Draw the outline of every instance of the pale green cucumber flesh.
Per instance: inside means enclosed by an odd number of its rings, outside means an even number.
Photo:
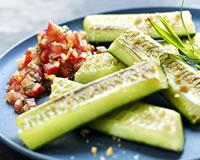
[[[55,77],[53,80],[53,84],[51,86],[51,94],[49,95],[49,99],[53,99],[58,97],[73,89],[76,89],[77,87],[81,87],[82,85],[73,81],[71,81],[66,78],[61,78]]]
[[[149,18],[155,21],[160,25],[162,24],[159,21],[159,17],[161,17],[165,18],[175,31],[178,36],[186,36],[186,33],[183,27],[180,17],[180,12],[164,12],[166,13],[162,13],[140,14],[119,14],[105,15],[107,14],[101,15],[94,15],[88,16],[85,18],[83,23],[84,29],[87,32],[88,40],[94,42],[111,42],[113,41],[125,31],[129,29],[133,29],[136,28],[142,31],[144,31],[148,33],[151,37],[156,38],[161,38],[159,34],[155,31],[148,21],[147,19]],[[189,34],[195,34],[195,26],[192,20],[191,12],[187,11],[183,11],[183,16],[186,27]]]
[[[113,56],[117,58],[122,62],[127,65],[130,66],[135,62],[137,61],[146,60],[150,58],[156,59],[158,63],[160,60],[165,59],[168,55],[168,51],[160,44],[155,41],[149,36],[138,30],[129,30],[125,32],[112,43],[108,49],[108,50]]]
[[[125,66],[109,53],[103,53],[101,54],[93,55],[89,56],[78,71],[76,72],[75,77],[75,81],[81,83],[87,83],[97,79],[105,76],[112,73],[117,71],[123,68],[125,68]]]
[[[150,37],[139,31],[127,31],[115,40],[108,50],[112,54],[124,63],[128,65],[134,64],[134,62],[139,61],[145,58],[149,59],[153,59],[157,61],[160,61],[166,73],[169,83],[169,89],[165,90],[164,93],[165,97],[168,98],[173,105],[192,123],[197,123],[200,119],[200,102],[198,101],[200,98],[200,77],[198,71],[188,65],[181,60],[170,54],[178,54],[177,50],[167,50],[157,42],[150,38]],[[127,48],[131,48],[131,50],[123,52],[119,52],[121,46]],[[131,53],[137,58],[133,58],[126,62],[126,57],[130,57]],[[179,75],[179,79],[175,78]],[[182,87],[185,91],[181,91]]]
[[[42,104],[36,108],[33,109],[19,116],[16,121],[19,129],[19,135],[23,142],[31,149],[35,149],[47,143],[72,130],[101,116],[119,107],[132,101],[135,101],[155,92],[159,90],[164,89],[168,87],[167,81],[164,74],[162,70],[156,63],[152,63],[152,61],[148,61],[135,64],[130,67],[107,76],[87,84],[79,88],[65,94],[59,97]]]
[[[199,74],[195,69],[188,65],[184,62],[178,59],[172,58],[174,57],[168,57],[163,64],[163,67],[165,71],[168,81],[170,88],[165,91],[163,91],[163,93],[167,99],[169,99],[170,102],[175,105],[178,110],[193,124],[197,123],[200,119],[200,100],[199,102],[200,96],[200,78]]]
[[[133,104],[129,104],[109,113],[110,114],[100,118],[87,124],[88,127],[93,129],[110,135],[119,137],[128,140],[140,142],[151,145],[159,147],[176,151],[182,151],[184,142],[183,130],[181,121],[180,114],[174,111],[139,102]],[[72,90],[75,86],[80,87],[79,83],[71,81],[65,78],[55,78],[52,89],[52,93],[54,93],[54,96],[57,97],[70,90],[70,85]],[[60,88],[64,88],[61,91]]]
[[[138,103],[130,104],[117,110],[103,117],[97,119],[93,121],[88,124],[89,127],[98,131],[114,136],[133,141],[141,142],[147,144],[167,149],[177,151],[182,151],[184,143],[184,137],[181,118],[179,113],[172,110],[159,107],[148,104],[137,102]]]

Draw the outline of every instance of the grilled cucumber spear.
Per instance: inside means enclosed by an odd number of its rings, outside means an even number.
[[[147,19],[149,18],[159,23],[159,17],[162,17],[166,19],[178,35],[179,36],[186,36],[185,31],[182,24],[180,16],[180,12],[164,12],[166,13],[162,13],[140,14],[125,14],[95,15],[87,16],[84,20],[84,29],[87,33],[88,37],[88,40],[94,42],[109,42],[113,41],[120,35],[125,31],[128,29],[132,29],[136,28],[146,32],[154,38],[161,38],[160,36],[153,28],[149,23]],[[183,18],[189,34],[195,34],[195,27],[193,22],[192,21],[192,17],[190,12],[188,11],[183,11]]]
[[[78,71],[76,72],[75,77],[75,81],[82,83],[87,83],[102,77],[112,73],[126,67],[125,65],[124,65],[120,62],[114,57],[109,53],[100,53],[102,54],[93,55],[89,56]]]
[[[136,141],[155,146],[172,150],[177,151],[181,151],[183,148],[184,140],[182,124],[180,114],[172,110],[159,107],[153,105],[147,104],[140,102],[135,103],[131,103],[116,110],[111,112],[110,114],[97,119],[87,124],[87,126],[93,129],[110,135],[115,136],[129,140]],[[77,88],[83,86],[76,82],[71,81],[65,78],[54,78],[52,86],[52,92],[50,96],[51,99],[58,97],[63,94],[70,91],[72,89]]]
[[[199,102],[200,96],[200,79],[199,72],[175,56],[168,54],[168,51],[160,44],[143,33],[139,31],[128,30],[113,42],[109,49],[109,52],[119,59],[128,66],[132,65],[135,61],[139,61],[143,59],[148,59],[150,58],[155,60],[160,61],[165,71],[169,84],[169,88],[164,93],[165,97],[169,99],[174,106],[192,123],[197,123],[200,119],[200,100]]]
[[[44,103],[36,108],[25,113],[21,115],[17,118],[17,125],[19,128],[19,135],[23,142],[31,149],[35,149],[78,127],[99,117],[119,107],[132,101],[135,101],[141,98],[159,90],[167,88],[167,81],[164,74],[162,70],[156,63],[152,63],[152,60],[147,62],[143,62],[137,63],[130,67],[107,76],[87,84],[81,87],[63,95],[57,98]],[[34,135],[40,135],[37,137]]]

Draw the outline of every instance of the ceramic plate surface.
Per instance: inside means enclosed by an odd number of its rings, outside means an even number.
[[[112,146],[115,153],[113,157],[107,159],[114,160],[133,160],[138,158],[143,160],[170,159],[196,159],[200,158],[200,126],[193,126],[184,121],[185,137],[185,145],[183,153],[177,153],[133,142],[122,140],[118,142],[114,142],[110,136],[108,136],[94,132],[91,133],[87,138],[83,138],[80,134],[80,129],[67,134],[64,136],[38,150],[34,151],[29,150],[23,145],[18,137],[17,129],[15,121],[17,116],[14,112],[12,107],[6,103],[5,98],[7,83],[12,74],[16,71],[17,67],[17,61],[25,52],[27,48],[33,46],[37,43],[35,34],[34,36],[30,37],[13,47],[4,54],[3,55],[0,60],[0,114],[0,139],[6,144],[15,150],[32,158],[39,159],[58,159],[93,160],[99,160],[102,156],[106,157],[105,154],[107,147]],[[109,12],[110,13],[144,13],[153,12],[176,11],[180,8],[135,8],[137,9],[132,9]],[[170,107],[169,103],[162,98],[159,94],[157,94],[147,98],[147,100],[155,104],[160,105],[166,107]],[[83,18],[74,20],[64,23],[64,24],[69,26],[72,30],[82,30],[82,24]],[[195,24],[198,32],[200,29],[200,10],[196,9],[189,9],[192,13]],[[91,146],[97,146],[99,151],[97,156],[93,157],[90,153]],[[48,96],[46,95],[38,102],[41,103],[47,100]],[[123,146],[119,148],[118,145],[119,143]],[[35,135],[35,138],[39,137],[41,135]]]

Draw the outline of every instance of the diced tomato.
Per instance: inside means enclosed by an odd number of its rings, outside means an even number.
[[[22,108],[24,104],[22,99],[17,99],[15,103],[14,102],[14,107],[16,111],[20,111]]]
[[[64,78],[72,78],[73,76],[73,70],[69,68],[68,69],[62,68],[60,68],[59,73],[60,76]]]
[[[51,42],[50,51],[51,52],[55,53],[59,55],[64,52],[67,51],[67,46],[66,45],[61,43],[53,42],[52,44]]]
[[[74,64],[78,62],[77,59],[78,61],[79,53],[77,51],[73,49],[73,51],[72,49],[69,57],[68,60],[69,61]]]
[[[32,58],[32,52],[29,48],[26,52],[24,57],[22,57],[24,58],[20,60],[18,64],[19,68],[19,69],[23,69],[25,67],[31,62]]]
[[[41,60],[45,63],[47,63],[49,60],[49,51],[45,50],[44,50],[41,55]]]
[[[57,71],[59,67],[60,63],[57,61],[53,63],[50,63],[44,64],[44,72],[48,74],[48,75],[53,74],[55,74]]]
[[[30,107],[35,107],[36,105],[35,98],[28,98],[26,99],[25,100],[26,104]]]
[[[62,28],[58,26],[52,22],[50,21],[48,25],[47,31],[46,32],[47,40],[50,41],[57,41],[63,39],[65,39],[61,37],[64,37],[63,33]]]
[[[45,38],[41,39],[38,43],[38,46],[42,49],[47,49],[48,47],[48,40]]]
[[[73,43],[73,47],[76,48],[80,46],[80,38],[77,32],[73,32],[75,33],[72,33],[67,36],[67,38],[68,42],[69,40]]]
[[[17,100],[18,99],[25,99],[27,96],[24,95],[14,91],[15,90],[12,90],[8,92],[6,96],[6,99],[9,103],[14,104]]]
[[[31,75],[26,74],[28,75],[21,81],[21,85],[23,88],[32,86],[33,84],[33,82],[30,76]]]
[[[31,62],[32,58],[32,51],[30,49],[26,51],[25,56],[25,62],[24,60],[25,65],[26,65]]]
[[[97,53],[97,52],[93,46],[87,43],[86,37],[86,33],[79,33],[66,30],[62,28],[51,22],[49,22],[47,29],[42,31],[37,34],[38,38],[38,43],[35,48],[29,49],[26,52],[23,58],[19,62],[19,70],[11,78],[8,84],[7,92],[7,96],[6,98],[9,103],[13,104],[15,109],[18,113],[22,113],[28,110],[32,107],[36,106],[35,98],[42,94],[46,90],[42,85],[43,80],[47,77],[54,76],[58,76],[66,78],[73,78],[76,71],[80,68],[82,64],[88,56]]]
[[[31,91],[30,92],[31,96],[33,97],[37,97],[42,94],[45,90],[45,89],[41,84],[37,83],[35,83]]]

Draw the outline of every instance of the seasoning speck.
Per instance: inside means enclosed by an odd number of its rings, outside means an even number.
[[[118,145],[117,143],[117,147],[120,148],[123,146],[119,143]]]
[[[86,142],[87,143],[89,143],[89,139],[87,137]]]
[[[135,154],[133,157],[133,160],[138,160],[139,158],[139,154]]]
[[[112,147],[108,147],[107,151],[106,152],[107,157],[108,156],[112,156],[113,154],[113,148]]]
[[[175,98],[179,98],[181,96],[179,94],[175,94],[174,96]]]
[[[91,146],[91,151],[92,155],[96,156],[97,152],[98,152],[98,148],[94,146],[92,148]]]
[[[186,85],[181,85],[180,87],[180,91],[183,92],[187,92],[188,90],[188,86]]]
[[[118,137],[117,142],[120,142],[122,140],[119,138]]]
[[[91,132],[87,129],[82,129],[80,133],[83,138],[84,138]]]
[[[100,160],[106,160],[106,159],[103,155],[102,157],[101,155]]]
[[[114,136],[112,136],[113,141],[116,141],[117,138]]]

